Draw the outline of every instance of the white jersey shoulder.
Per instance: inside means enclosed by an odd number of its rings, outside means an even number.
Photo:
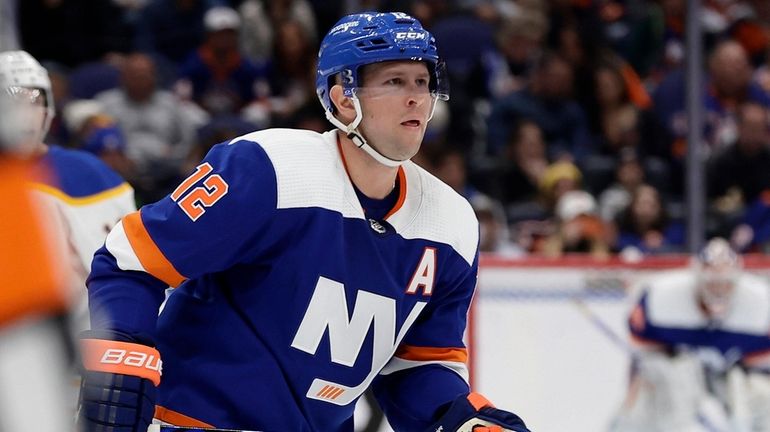
[[[709,321],[697,302],[695,273],[690,270],[678,270],[663,274],[650,280],[646,287],[647,299],[647,316],[650,323],[657,326],[684,329],[701,328],[707,325]],[[770,328],[770,285],[762,278],[744,273],[740,277],[733,293],[729,312],[719,325],[722,330],[751,334],[765,334]]]
[[[265,150],[275,169],[278,193],[278,208],[297,208],[318,207],[336,211],[349,218],[365,219],[365,215],[346,172],[338,148],[336,130],[320,134],[312,131],[289,129],[268,129],[251,133],[232,140],[230,144],[246,141],[256,142]],[[478,222],[469,203],[448,186],[411,161],[402,165],[406,190],[403,203],[387,220],[402,237],[410,239],[418,238],[448,244],[470,264],[474,261],[478,240]]]
[[[421,238],[451,245],[469,264],[473,264],[478,246],[478,222],[470,203],[450,187],[421,167],[410,161],[403,165],[407,184],[407,194],[402,208],[391,216],[388,220],[404,238]]]
[[[277,186],[277,209],[317,207],[339,212],[345,217],[363,219],[363,211],[356,197],[355,192],[347,178],[344,166],[338,154],[335,132],[328,132],[321,134],[312,131],[292,129],[267,129],[248,134],[230,141],[231,145],[241,141],[249,141],[257,143],[263,148],[270,160],[275,171]]]
[[[738,281],[733,295],[731,308],[724,325],[726,329],[737,332],[759,335],[767,335],[770,330],[770,285],[765,279],[755,275],[743,273]]]
[[[697,328],[705,326],[708,322],[707,318],[700,309],[696,300],[695,274],[688,270],[675,270],[663,273],[656,277],[651,278],[646,284],[647,304],[647,317],[650,323],[656,326],[679,328]]]

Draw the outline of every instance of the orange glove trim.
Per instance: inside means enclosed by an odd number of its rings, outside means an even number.
[[[154,348],[142,344],[96,339],[83,339],[81,345],[84,366],[86,370],[130,375],[148,379],[153,382],[155,386],[159,386],[162,369],[162,363],[159,352]]]
[[[494,408],[494,406],[492,403],[479,393],[472,392],[466,397],[471,404],[477,411],[485,407],[489,407]]]

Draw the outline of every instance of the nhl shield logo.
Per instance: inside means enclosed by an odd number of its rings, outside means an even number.
[[[369,218],[371,219],[368,219],[371,229],[378,233],[378,234],[382,234],[386,233],[386,228],[376,220]]]

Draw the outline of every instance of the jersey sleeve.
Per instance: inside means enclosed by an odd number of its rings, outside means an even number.
[[[105,246],[96,253],[88,283],[90,305],[92,312],[92,327],[144,333],[152,331],[165,288],[177,286],[188,279],[224,270],[239,263],[255,259],[261,248],[260,237],[267,232],[276,207],[276,182],[272,164],[263,149],[253,142],[241,141],[232,145],[222,144],[215,146],[193,173],[166,197],[124,217],[108,235]]]
[[[437,420],[440,409],[471,390],[468,383],[467,352],[463,339],[467,321],[467,314],[476,285],[478,270],[478,253],[472,265],[462,262],[463,270],[452,279],[436,287],[436,292],[423,313],[400,345],[395,356],[386,366],[373,384],[373,390],[390,423],[398,430],[424,430]]]
[[[648,303],[649,299],[649,289],[641,295],[639,300],[632,310],[628,318],[628,323],[632,344],[639,348],[657,351],[667,349],[665,338],[660,328],[654,325],[649,319]]]

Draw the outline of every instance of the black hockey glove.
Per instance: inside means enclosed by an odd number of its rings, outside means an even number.
[[[482,396],[476,393],[471,393],[455,400],[437,422],[430,427],[427,432],[501,432],[505,431],[524,432],[530,432],[521,418],[512,413],[494,408],[492,404]]]
[[[156,386],[160,383],[161,363],[159,352],[148,344],[142,344],[131,336],[118,332],[104,332],[88,331],[83,334],[81,345],[84,369],[82,377],[78,413],[78,422],[81,429],[86,432],[146,432],[154,417],[156,394]]]

